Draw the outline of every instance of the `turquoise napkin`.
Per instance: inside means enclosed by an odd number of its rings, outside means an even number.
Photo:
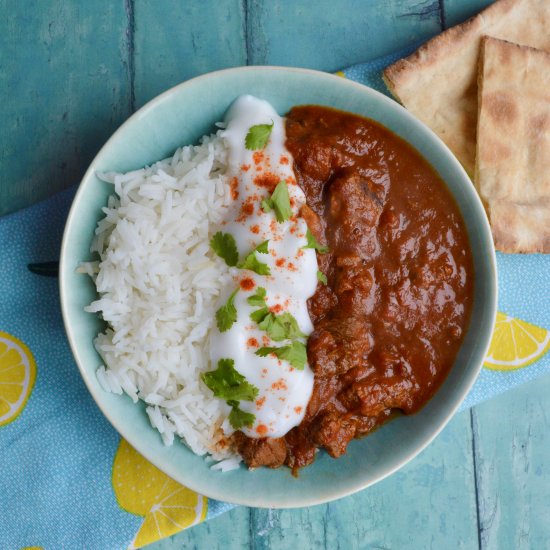
[[[18,550],[26,547],[99,549],[136,547],[161,538],[230,509],[232,505],[205,498],[177,484],[148,463],[124,442],[99,411],[81,379],[68,345],[62,323],[56,279],[37,276],[28,270],[27,263],[49,261],[58,257],[64,222],[74,194],[74,187],[30,208],[0,219],[0,289],[0,450],[2,461],[0,471],[0,548],[8,550]],[[550,343],[550,295],[549,291],[550,255],[498,255],[500,316],[494,341],[496,350],[463,406],[468,407],[528,380],[550,372],[550,354],[544,354]],[[400,53],[343,70],[344,76],[388,93],[380,78],[380,69],[409,52]]]

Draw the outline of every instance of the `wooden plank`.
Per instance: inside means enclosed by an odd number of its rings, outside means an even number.
[[[249,516],[251,511],[245,507],[238,507],[218,517],[191,528],[171,537],[147,546],[147,550],[179,550],[183,549],[234,550],[246,550],[250,548]]]
[[[471,447],[470,416],[468,411],[457,416],[429,448],[406,467],[387,479],[357,494],[329,504],[295,510],[252,510],[252,549],[261,550],[275,548],[298,548],[302,550],[324,548],[348,550],[363,548],[438,548],[468,549],[477,548],[478,539],[474,475]]]
[[[129,76],[126,65],[127,49],[127,22],[124,0],[87,2],[56,2],[0,0],[0,53],[0,88],[3,92],[0,107],[2,130],[0,134],[0,215],[23,207],[77,182],[101,145],[129,114]]]
[[[278,548],[299,548],[305,550],[323,548],[350,550],[361,548],[452,548],[469,550],[477,547],[478,538],[469,412],[465,412],[456,417],[429,448],[402,470],[376,485],[357,494],[326,505],[292,510],[269,510],[238,508],[218,518],[148,547],[152,550],[173,550],[181,548],[241,549],[268,550]]]
[[[443,8],[443,19],[445,28],[448,28],[464,21],[470,17],[476,14],[486,7],[494,2],[494,0],[442,0]]]
[[[137,109],[156,95],[185,80],[210,71],[246,64],[245,16],[241,0],[228,0],[221,2],[214,0],[203,0],[199,2],[188,2],[180,0],[164,0],[160,2],[152,2],[145,0],[136,0],[132,5],[134,25],[133,53],[134,59],[135,105]]]
[[[475,439],[475,457],[477,472],[481,548],[485,550],[507,550],[550,549],[550,410],[550,376],[527,384],[475,408],[472,416]]]
[[[280,0],[276,2],[265,2],[261,0],[248,0],[248,64],[259,65],[267,64],[297,66],[332,71],[381,56],[437,34],[441,29],[441,14],[438,0],[390,0],[382,2],[366,2],[362,0],[341,0],[335,5],[334,0],[318,0],[313,4],[305,0]]]

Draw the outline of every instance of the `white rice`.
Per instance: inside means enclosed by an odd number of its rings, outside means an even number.
[[[231,281],[227,265],[210,250],[209,241],[223,218],[231,201],[226,167],[227,151],[223,138],[213,135],[204,137],[199,145],[179,148],[172,158],[161,161],[149,167],[124,174],[116,173],[99,174],[100,179],[113,184],[115,193],[103,210],[105,217],[98,223],[91,250],[100,254],[101,261],[84,263],[79,270],[94,279],[100,298],[84,309],[89,312],[100,313],[110,327],[95,340],[95,345],[105,364],[97,369],[97,379],[104,390],[144,401],[151,425],[158,430],[165,444],[171,445],[176,435],[198,455],[211,455],[218,463],[212,467],[224,471],[238,466],[240,458],[224,444],[220,426],[227,413],[227,406],[213,395],[200,380],[200,374],[209,370],[209,338],[220,290]]]

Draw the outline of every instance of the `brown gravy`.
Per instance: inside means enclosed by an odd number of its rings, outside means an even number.
[[[421,408],[432,396],[452,367],[468,323],[473,293],[473,265],[466,231],[458,208],[444,183],[418,152],[392,132],[373,121],[356,115],[318,106],[300,106],[292,109],[286,119],[287,147],[293,156],[296,178],[308,198],[302,214],[319,242],[328,245],[329,252],[318,256],[319,268],[327,277],[327,285],[319,284],[316,294],[309,300],[309,312],[315,328],[308,341],[308,361],[315,375],[313,392],[303,422],[281,439],[249,439],[239,432],[236,439],[239,451],[248,465],[276,467],[285,464],[295,470],[313,462],[317,448],[323,448],[333,457],[341,456],[352,439],[366,435],[389,418],[397,410],[409,415]]]

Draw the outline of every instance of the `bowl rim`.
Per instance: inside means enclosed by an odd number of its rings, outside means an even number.
[[[125,129],[177,91],[226,74],[263,71],[288,72],[318,77],[329,80],[338,81],[340,85],[358,89],[364,94],[370,95],[395,110],[411,124],[419,126],[452,167],[452,171],[468,186],[481,214],[478,220],[490,246],[490,253],[487,259],[491,276],[492,292],[486,299],[492,321],[483,349],[483,358],[487,354],[495,324],[497,308],[498,285],[495,250],[485,209],[473,183],[462,166],[448,147],[428,126],[391,98],[370,87],[337,75],[317,70],[295,67],[259,65],[227,68],[203,74],[175,85],[148,101],[123,122],[98,151],[81,179],[66,220],[60,251],[59,290],[63,323],[72,354],[87,388],[98,408],[118,433],[123,438],[138,452],[160,470],[183,485],[207,497],[234,504],[264,508],[288,509],[328,503],[353,494],[379,482],[396,472],[418,455],[436,438],[454,416],[464,401],[478,377],[482,367],[482,359],[469,373],[462,394],[453,406],[447,409],[439,425],[419,442],[411,451],[392,467],[371,480],[362,480],[349,489],[333,490],[323,498],[313,497],[302,494],[299,500],[280,502],[258,501],[238,495],[232,495],[230,501],[224,492],[214,489],[205,494],[200,484],[191,479],[182,480],[177,470],[161,462],[148,447],[128,439],[123,424],[97,398],[70,328],[65,264],[69,239],[69,231],[73,218],[77,215],[76,206],[80,197],[84,192],[85,183],[94,175],[96,162]],[[402,138],[408,143],[414,146],[409,140]]]

